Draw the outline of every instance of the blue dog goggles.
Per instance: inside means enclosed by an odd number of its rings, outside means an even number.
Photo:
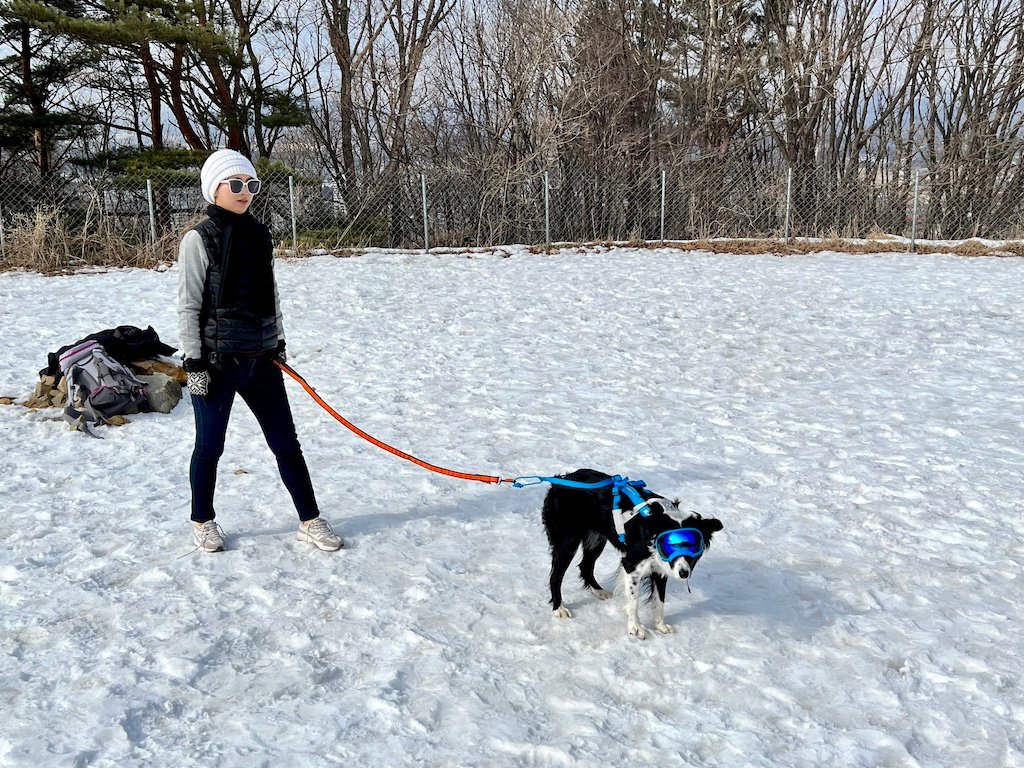
[[[656,549],[660,557],[665,561],[669,563],[682,556],[697,557],[701,555],[706,547],[703,535],[697,528],[680,528],[664,532],[657,536],[655,543]]]

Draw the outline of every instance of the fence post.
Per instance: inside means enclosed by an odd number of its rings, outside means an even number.
[[[424,239],[424,249],[425,253],[429,253],[430,248],[429,239],[428,213],[427,190],[427,186],[425,174],[421,172],[420,176],[421,184],[422,208]]]
[[[916,252],[916,248],[917,226],[919,210],[919,192],[921,171],[918,168],[915,173],[914,184],[914,196],[912,212],[912,220],[910,248],[911,252]]]
[[[6,258],[6,248],[5,241],[4,222],[2,204],[0,202],[0,258]]]
[[[288,178],[289,187],[290,209],[292,233],[293,245],[293,253],[297,253],[298,249],[297,230],[296,205],[294,187],[294,178],[291,174]]]
[[[666,172],[663,168],[661,171],[661,185],[660,208],[660,238],[662,245],[664,245],[665,239],[665,223],[666,201]]]
[[[787,182],[786,203],[784,233],[784,239],[786,243],[790,243],[790,237],[792,202],[792,188],[793,170],[790,166],[787,170]]]
[[[149,211],[150,226],[153,252],[155,257],[157,251],[157,230],[155,214],[155,209],[152,182],[148,177],[146,181],[147,187],[147,195]]]
[[[549,173],[546,169],[544,173],[544,198],[545,220],[545,239],[546,249],[550,250],[551,246],[550,225],[550,192]]]

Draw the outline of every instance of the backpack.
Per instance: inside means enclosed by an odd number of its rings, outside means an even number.
[[[50,352],[47,356],[47,366],[40,371],[40,375],[54,376],[55,383],[59,382],[63,374],[60,365],[60,359],[66,352],[89,341],[96,341],[102,346],[107,355],[124,364],[130,363],[134,361],[154,358],[160,355],[173,355],[177,349],[161,342],[156,331],[150,326],[143,330],[137,327],[127,325],[99,331],[68,345],[62,347],[56,352]]]
[[[105,423],[110,416],[128,413],[137,413],[144,408],[147,401],[145,386],[128,369],[108,355],[102,346],[96,341],[85,341],[65,351],[59,358],[60,371],[67,381],[68,404],[63,417],[74,427],[95,436],[88,428],[91,423]]]

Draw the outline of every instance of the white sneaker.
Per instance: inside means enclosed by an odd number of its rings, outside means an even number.
[[[344,543],[339,536],[335,534],[329,523],[320,516],[305,523],[300,522],[297,537],[299,541],[310,543],[322,550],[329,551],[335,551],[341,549]]]
[[[224,551],[225,547],[222,528],[214,521],[212,520],[206,522],[193,524],[193,534],[192,539],[195,546],[202,551],[211,553]]]

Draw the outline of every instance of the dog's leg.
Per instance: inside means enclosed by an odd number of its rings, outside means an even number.
[[[622,579],[625,586],[625,594],[628,634],[642,640],[646,639],[647,634],[639,619],[639,593],[640,575],[636,570],[628,571],[623,566],[622,573]]]
[[[565,574],[575,554],[580,543],[579,538],[561,542],[558,547],[552,546],[552,564],[549,581],[553,614],[555,618],[571,618],[572,614],[567,607],[563,605],[561,590],[561,585]]]
[[[583,540],[583,556],[579,567],[582,580],[584,584],[598,599],[603,600],[612,597],[612,593],[602,588],[595,578],[594,573],[595,565],[606,544],[606,539],[602,536],[592,534]]]
[[[653,597],[653,607],[654,629],[663,634],[675,633],[674,627],[666,624],[664,620],[665,598],[668,579],[666,576],[652,574],[651,578],[654,586]]]

